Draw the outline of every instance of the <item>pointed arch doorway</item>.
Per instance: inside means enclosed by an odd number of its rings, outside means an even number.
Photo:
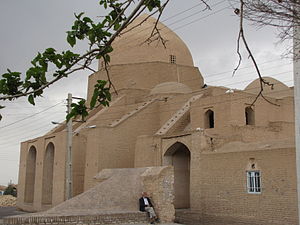
[[[174,186],[175,196],[174,205],[176,209],[190,208],[190,152],[187,146],[180,142],[176,142],[171,146],[169,147],[164,155],[164,165],[172,165],[174,168]]]

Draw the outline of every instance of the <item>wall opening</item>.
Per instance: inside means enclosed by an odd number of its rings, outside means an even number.
[[[188,148],[183,144],[179,142],[177,142],[170,147],[169,147],[164,156],[165,164],[169,165],[173,165],[174,169],[174,186],[175,196],[174,205],[176,209],[190,208],[190,152]]]
[[[170,55],[170,63],[172,64],[176,64],[176,56],[174,55]]]
[[[245,109],[245,113],[246,125],[255,125],[255,117],[254,110],[250,107],[246,107]]]
[[[33,146],[31,146],[28,152],[26,162],[25,184],[24,202],[27,203],[33,203],[34,199],[34,191],[35,183],[36,165],[36,156],[37,152],[35,147]]]
[[[53,183],[53,178],[54,158],[54,147],[53,143],[50,142],[47,146],[44,157],[43,165],[43,169],[42,188],[42,204],[52,204]]]
[[[208,109],[205,113],[205,128],[214,128],[214,113],[213,111],[209,109],[209,111]]]
[[[258,194],[261,193],[261,178],[260,171],[247,171],[247,187],[248,193]]]

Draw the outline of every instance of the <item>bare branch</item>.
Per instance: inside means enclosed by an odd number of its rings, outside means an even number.
[[[270,101],[263,96],[264,85],[269,85],[272,89],[273,87],[275,85],[265,80],[262,76],[259,68],[255,58],[246,40],[244,33],[243,23],[244,15],[244,4],[245,6],[244,0],[240,0],[240,9],[236,9],[235,12],[240,18],[240,28],[238,37],[237,52],[239,56],[239,59],[238,66],[234,69],[233,74],[233,76],[238,69],[241,63],[242,58],[239,50],[240,48],[239,44],[242,39],[242,41],[243,43],[255,68],[256,71],[259,78],[260,84],[260,90],[251,106],[255,105],[254,104],[260,96],[264,99],[269,103],[274,105],[279,106],[279,105]]]

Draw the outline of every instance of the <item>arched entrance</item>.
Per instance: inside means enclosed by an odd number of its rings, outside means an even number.
[[[31,146],[28,152],[26,162],[26,168],[25,183],[25,187],[24,202],[29,203],[33,203],[34,197],[35,178],[36,168],[36,153],[37,155],[36,148],[33,146]]]
[[[47,146],[46,151],[44,156],[43,169],[43,175],[42,194],[42,204],[52,204],[52,200],[53,184],[53,176],[54,156],[54,147],[53,143],[49,143]]]
[[[177,142],[170,147],[169,147],[164,156],[165,165],[173,165],[174,169],[174,184],[175,198],[174,205],[176,209],[185,208],[190,208],[190,152],[186,145],[179,142]]]

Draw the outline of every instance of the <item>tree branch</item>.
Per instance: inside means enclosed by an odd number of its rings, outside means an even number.
[[[240,47],[239,46],[240,41],[242,40],[243,43],[255,68],[256,71],[259,78],[260,86],[260,90],[251,106],[254,105],[254,104],[260,96],[264,99],[271,104],[278,106],[280,106],[279,105],[268,100],[263,96],[264,85],[272,86],[270,87],[273,88],[274,84],[271,83],[265,80],[262,76],[259,68],[255,58],[246,40],[244,33],[243,25],[244,13],[244,0],[240,0],[240,9],[235,9],[235,13],[240,16],[240,29],[238,37],[238,41],[237,52],[239,56],[239,60],[238,65],[234,70],[233,75],[238,69],[241,63],[242,58],[239,50]]]

